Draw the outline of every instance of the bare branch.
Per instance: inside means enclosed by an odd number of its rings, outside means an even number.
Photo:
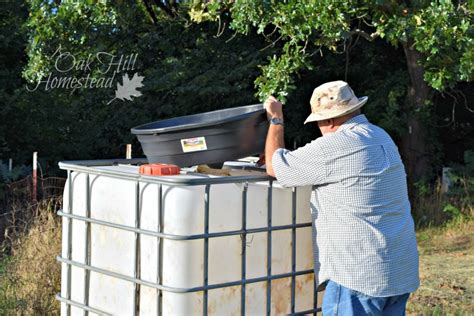
[[[222,27],[222,21],[219,15],[217,18],[219,22],[218,27],[217,33],[214,37],[214,38],[218,38],[219,37],[224,33],[226,25],[225,21]]]
[[[268,35],[263,32],[262,33],[262,34],[265,38],[270,40],[270,38],[276,31],[279,28],[278,25],[275,25],[275,27],[272,32],[271,31]]]
[[[363,23],[370,27],[374,27],[375,26],[371,23],[367,22],[365,18],[363,17],[362,16],[361,20]]]
[[[270,44],[265,47],[259,50],[262,51],[263,51],[271,47],[275,46],[275,45],[283,36],[284,35],[280,35],[276,40],[271,42]]]
[[[234,39],[236,37],[237,33],[238,32],[234,32],[234,33],[230,38],[225,41],[227,43],[228,43]]]
[[[158,24],[157,23],[157,18],[153,10],[153,9],[148,1],[149,0],[143,0],[143,2],[145,6],[146,10],[151,18],[153,22],[154,25]]]
[[[169,7],[165,4],[159,0],[154,0],[154,4],[158,7],[170,17],[174,18],[176,15],[174,11]]]
[[[361,34],[357,34],[357,36],[354,42],[353,41],[353,37],[351,34],[349,44],[346,48],[346,55],[345,74],[345,81],[347,81],[347,79],[350,63],[349,64],[350,58],[350,50],[357,45],[361,36]],[[361,20],[359,20],[359,28],[361,24]]]
[[[355,29],[355,30],[348,32],[352,35],[359,35],[363,37],[368,41],[372,42],[377,36],[378,38],[378,34],[377,32],[371,33],[373,34],[368,34],[368,33],[360,29]]]
[[[303,53],[307,52],[306,51],[306,50],[309,40],[306,40],[304,46],[301,50],[300,52]]]
[[[319,52],[321,57],[323,57],[322,47],[321,46],[319,47],[314,51],[308,55],[310,56],[308,57],[311,57],[315,55],[315,54]]]
[[[345,58],[345,66],[344,79],[347,83],[347,79],[349,68],[350,52],[351,46],[352,48],[352,43],[353,37],[351,36],[348,44],[345,50],[346,51]]]
[[[445,93],[449,96],[454,99],[453,100],[452,111],[451,118],[447,124],[441,125],[436,125],[436,127],[447,127],[452,125],[455,124],[455,111],[458,100],[456,96],[447,91],[446,90],[443,94],[442,92],[441,95],[443,98]]]
[[[468,104],[467,99],[464,93],[460,90],[454,90],[453,88],[453,92],[457,93],[457,94],[462,96],[464,101],[464,105],[467,110],[472,113],[474,113],[474,110],[469,107]]]

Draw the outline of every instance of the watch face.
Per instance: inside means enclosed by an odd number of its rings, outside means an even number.
[[[283,120],[282,120],[279,118],[271,118],[270,123],[274,125],[283,125]]]

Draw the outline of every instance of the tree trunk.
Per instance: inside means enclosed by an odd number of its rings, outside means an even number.
[[[408,178],[408,183],[411,185],[417,181],[428,175],[431,170],[430,161],[432,151],[432,147],[428,142],[429,131],[426,127],[417,111],[426,106],[425,103],[431,96],[429,87],[424,80],[424,68],[418,63],[423,57],[421,53],[412,48],[412,41],[410,40],[403,45],[407,62],[407,66],[410,79],[410,84],[408,88],[405,110],[407,115],[407,133],[401,138],[401,155],[405,165]]]

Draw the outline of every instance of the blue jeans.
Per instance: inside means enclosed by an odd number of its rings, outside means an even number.
[[[329,281],[326,288],[323,300],[322,309],[323,316],[328,316],[337,315],[348,316],[352,315],[357,316],[371,315],[396,316],[405,316],[405,309],[408,298],[410,294],[408,293],[396,296],[388,297],[372,297],[344,287],[332,281]]]

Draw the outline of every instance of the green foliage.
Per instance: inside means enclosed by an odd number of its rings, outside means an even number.
[[[60,45],[77,59],[86,58],[91,51],[83,50],[84,46],[93,46],[97,52],[106,47],[105,43],[118,39],[116,36],[118,29],[114,29],[114,25],[117,20],[117,10],[109,3],[105,1],[60,1],[28,0],[30,15],[25,25],[27,29],[29,38],[28,53],[29,60],[24,75],[31,83],[48,76],[54,69],[54,59],[50,58]],[[109,41],[103,42],[105,34],[109,35]],[[96,45],[99,41],[103,45]]]
[[[467,174],[471,176],[474,176],[474,150],[467,150],[469,151],[465,151],[464,155],[465,169]]]
[[[371,89],[365,93],[370,96],[370,102],[365,106],[364,111],[369,117],[374,118],[374,122],[375,122],[389,132],[391,136],[398,140],[406,133],[406,124],[405,124],[407,113],[403,111],[405,100],[408,81],[406,72],[398,68],[388,72],[388,76],[378,77],[373,76],[372,79],[376,79]]]
[[[416,189],[417,194],[421,197],[425,197],[430,195],[432,193],[432,189],[430,186],[430,184],[424,181],[417,181],[414,185]]]
[[[192,8],[195,18],[191,15],[194,21],[215,20],[230,11],[232,18],[231,27],[238,32],[248,35],[252,29],[275,43],[281,40],[285,43],[281,49],[279,56],[273,56],[267,65],[262,67],[262,74],[257,80],[258,95],[261,100],[271,93],[284,98],[293,87],[291,77],[299,71],[307,68],[312,65],[305,60],[312,54],[323,46],[334,52],[343,50],[347,40],[356,34],[370,40],[379,37],[385,38],[393,45],[411,45],[426,56],[421,62],[425,70],[425,81],[435,89],[444,89],[449,86],[453,86],[457,81],[470,81],[474,75],[474,48],[472,16],[473,8],[464,2],[454,3],[450,1],[412,1],[409,6],[406,2],[388,1],[263,1],[244,0],[240,1],[210,1],[205,4],[197,0]]]
[[[269,95],[273,95],[283,102],[287,99],[288,91],[291,91],[295,89],[293,73],[302,68],[311,69],[313,68],[308,64],[307,57],[303,55],[299,55],[298,52],[302,48],[298,46],[293,47],[288,43],[286,43],[284,49],[284,53],[279,56],[273,55],[269,60],[269,65],[261,66],[262,74],[254,81],[258,90],[257,95],[261,101],[265,100]]]
[[[0,119],[2,123],[0,125],[0,158],[9,151],[8,144],[8,138],[4,135],[9,126],[3,122],[8,122],[7,117],[9,111],[10,105],[9,95],[21,84],[21,76],[17,75],[21,72],[24,65],[24,59],[18,56],[24,56],[23,51],[25,47],[25,37],[19,27],[27,16],[26,10],[17,4],[7,2],[2,4],[0,12],[0,41],[2,44],[0,48]]]
[[[134,143],[134,156],[142,156],[138,143],[130,131],[131,127],[155,120],[239,105],[255,103],[252,84],[258,73],[258,67],[274,50],[259,52],[257,48],[265,46],[262,40],[254,36],[233,35],[228,29],[217,37],[215,24],[207,23],[191,25],[179,18],[171,19],[156,9],[157,24],[151,23],[142,3],[137,4],[128,2],[102,2],[92,5],[88,2],[65,2],[30,0],[27,7],[16,4],[18,10],[31,11],[22,18],[17,13],[14,28],[22,31],[23,39],[17,45],[16,54],[4,61],[3,66],[12,72],[10,76],[18,80],[9,92],[1,88],[0,93],[6,93],[4,106],[0,107],[1,120],[9,123],[0,127],[1,156],[5,159],[13,156],[15,165],[29,161],[32,151],[39,151],[39,157],[47,157],[50,164],[54,166],[59,159],[93,159],[124,156],[126,143]],[[61,51],[70,53],[79,62],[102,51],[116,56],[138,53],[135,71],[128,73],[131,78],[136,73],[145,77],[141,91],[144,95],[131,102],[117,100],[107,105],[114,96],[114,89],[54,89],[45,91],[42,83],[35,92],[28,92],[20,76],[23,65],[12,67],[18,59],[25,59],[23,50],[27,44],[28,62],[23,72],[30,88],[34,86],[39,77],[44,80],[50,75],[59,77],[70,76],[82,77],[90,73],[80,69],[72,69],[66,73],[57,72],[54,55],[61,46]],[[99,77],[100,66],[92,64],[90,77]],[[116,75],[114,85],[121,77],[121,73]],[[8,38],[8,31],[2,32]],[[12,33],[12,38],[18,34]]]
[[[474,73],[474,32],[472,20],[473,8],[462,2],[456,4],[452,1],[439,1],[435,2],[425,1],[417,1],[412,7],[408,7],[403,3],[389,12],[376,12],[374,22],[378,33],[383,36],[394,45],[410,41],[415,49],[424,54],[425,58],[421,61],[425,72],[425,81],[434,88],[440,90],[451,87],[458,81],[469,81],[473,79]]]
[[[0,181],[7,183],[10,182],[15,181],[26,176],[26,175],[31,174],[31,168],[28,167],[24,165],[16,166],[10,171],[8,169],[8,165],[6,164],[1,163],[0,166]]]
[[[317,127],[301,125],[309,111],[308,100],[314,87],[326,81],[346,78],[358,94],[371,96],[364,110],[371,121],[382,126],[398,141],[407,131],[405,120],[412,112],[406,108],[405,100],[410,82],[402,46],[391,47],[386,39],[390,37],[398,44],[402,44],[403,32],[421,38],[419,50],[432,44],[422,42],[428,33],[417,29],[442,20],[452,26],[459,19],[466,19],[461,10],[472,11],[464,3],[454,6],[439,2],[431,6],[427,1],[411,1],[412,7],[404,13],[404,6],[397,1],[207,1],[179,2],[177,14],[170,14],[155,6],[149,10],[145,5],[155,1],[65,1],[29,0],[5,3],[6,11],[2,11],[0,36],[3,41],[0,58],[0,120],[5,123],[0,125],[0,157],[4,159],[13,157],[15,165],[30,162],[32,151],[39,151],[39,157],[47,157],[48,164],[42,164],[48,173],[59,159],[93,159],[124,156],[126,143],[133,143],[134,157],[142,155],[134,136],[130,132],[130,127],[155,120],[256,102],[255,93],[260,100],[273,93],[282,101],[286,100],[285,113],[287,119],[286,138],[288,147],[304,145],[318,134]],[[141,91],[143,95],[131,102],[116,101],[106,105],[114,96],[114,89],[56,89],[45,91],[42,84],[36,92],[28,92],[25,88],[26,78],[30,88],[36,79],[47,76],[84,76],[87,72],[75,68],[65,74],[56,71],[54,54],[59,47],[80,60],[102,51],[116,55],[138,53],[136,69],[128,74],[131,78],[135,73],[145,77]],[[471,22],[467,20],[468,28],[434,32],[442,44],[436,58],[442,57],[450,73],[458,59],[468,58],[458,66],[465,74],[469,73],[469,51]],[[422,112],[427,122],[437,122],[430,112]],[[90,75],[98,78],[99,67],[93,66]],[[470,136],[467,125],[461,129],[466,138]],[[440,16],[433,21],[428,16],[431,11]],[[440,6],[444,6],[449,14],[443,18]],[[419,27],[415,15],[423,18]]]
[[[290,1],[286,2],[274,1],[260,1],[245,0],[233,2],[221,2],[222,7],[232,6],[230,10],[232,17],[231,28],[243,34],[249,34],[251,28],[255,28],[257,34],[262,34],[274,44],[280,41],[285,42],[278,55],[271,56],[267,65],[262,66],[262,74],[255,83],[258,90],[257,95],[261,101],[270,95],[276,95],[284,102],[289,92],[294,89],[294,74],[303,69],[312,69],[311,64],[307,61],[311,54],[309,45],[328,47],[331,51],[336,51],[338,44],[350,28],[350,22],[346,15],[355,14],[359,11],[358,7],[352,5],[351,1],[338,2],[328,1]],[[219,13],[214,1],[211,7],[203,6],[201,2],[198,7],[203,11],[208,10],[210,19],[215,18]],[[277,34],[272,37],[273,32]]]
[[[448,203],[444,206],[443,211],[443,212],[448,214],[450,217],[451,218],[456,218],[462,215],[462,214],[459,208],[450,203]]]
[[[416,190],[418,195],[413,206],[414,210],[414,216],[418,226],[425,226],[433,224],[438,225],[449,221],[453,224],[459,223],[470,220],[474,214],[473,200],[474,192],[474,151],[470,150],[465,152],[465,158],[464,163],[452,164],[447,174],[448,189],[446,193],[443,186],[442,188],[442,183],[438,183],[435,186],[425,181],[419,181],[415,183]]]
[[[450,196],[462,196],[461,200],[464,204],[469,205],[473,205],[474,187],[474,150],[469,150],[464,152],[464,164],[454,163],[448,173],[448,177],[451,184],[448,192]]]

